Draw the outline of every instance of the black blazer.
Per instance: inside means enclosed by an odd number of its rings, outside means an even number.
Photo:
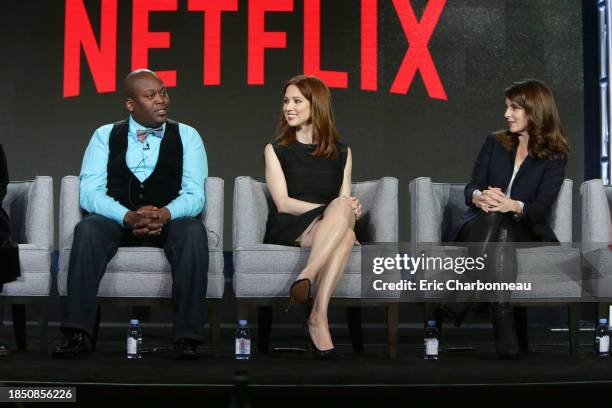
[[[0,204],[5,198],[7,190],[7,186],[9,182],[9,178],[7,164],[5,154],[2,146],[0,143]],[[7,241],[10,235],[10,229],[8,216],[0,205],[0,242]]]
[[[524,205],[523,212],[520,216],[514,217],[517,222],[521,222],[528,226],[540,241],[551,242],[558,242],[557,237],[549,226],[548,221],[552,207],[558,195],[565,177],[566,159],[539,160],[529,155],[520,166],[512,186],[510,197],[514,200],[522,201]],[[472,202],[473,192],[477,189],[481,191],[490,187],[498,187],[505,192],[512,176],[516,154],[516,147],[511,151],[506,150],[492,133],[486,139],[480,151],[475,164],[470,181],[464,189],[466,204],[470,207],[462,219],[461,226],[476,216],[479,210]]]

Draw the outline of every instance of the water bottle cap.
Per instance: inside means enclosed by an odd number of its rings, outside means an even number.
[[[436,321],[434,320],[428,320],[427,323],[428,326],[434,326],[436,325]]]
[[[239,325],[242,326],[247,326],[247,320],[239,320]]]
[[[131,319],[130,321],[130,325],[137,325],[139,324],[139,320],[137,319]]]
[[[607,324],[607,322],[608,322],[606,318],[600,318],[599,321],[600,324]]]

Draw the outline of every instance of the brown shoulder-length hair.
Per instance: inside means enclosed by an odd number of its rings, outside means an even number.
[[[310,102],[311,115],[311,119],[313,130],[313,143],[317,145],[311,154],[317,157],[324,156],[331,159],[338,159],[339,153],[336,144],[338,137],[333,114],[331,102],[331,95],[328,87],[319,78],[309,75],[298,75],[288,80],[283,89],[283,98],[287,89],[291,85],[295,85],[303,96]],[[277,140],[279,144],[286,146],[292,143],[296,140],[296,130],[287,123],[284,112],[283,107],[281,107],[281,113],[277,128]]]
[[[551,90],[543,82],[533,79],[527,79],[513,84],[504,91],[506,98],[524,110],[528,119],[528,126],[527,130],[529,135],[528,150],[529,154],[538,159],[545,160],[560,158],[566,159],[570,149],[561,123],[557,106]],[[505,149],[510,150],[518,146],[518,135],[506,130],[496,131],[496,137]]]

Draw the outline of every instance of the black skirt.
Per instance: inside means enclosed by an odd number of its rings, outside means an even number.
[[[269,214],[266,227],[266,234],[264,238],[264,243],[291,246],[297,246],[296,241],[308,227],[317,217],[321,216],[327,207],[326,204],[299,215],[294,215],[286,213],[279,213],[274,211]]]

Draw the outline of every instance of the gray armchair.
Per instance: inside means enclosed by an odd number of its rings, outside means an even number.
[[[549,305],[562,304],[568,306],[570,333],[570,352],[577,353],[578,346],[580,303],[582,292],[582,277],[579,248],[572,248],[572,181],[566,178],[552,210],[549,224],[562,244],[558,246],[543,246],[517,249],[518,271],[517,282],[534,282],[533,290],[527,294],[515,291],[510,298],[516,305]],[[450,242],[452,231],[456,231],[462,215],[467,208],[465,204],[464,191],[465,184],[453,183],[435,183],[425,176],[410,181],[411,205],[411,236],[414,251],[424,248],[431,250],[440,250],[466,257],[468,250],[464,247],[449,245],[442,247],[441,244]],[[521,347],[524,351],[527,347],[526,321],[519,324]],[[519,310],[518,316],[523,315],[526,320],[526,314]]]
[[[582,250],[587,274],[587,289],[600,302],[600,316],[607,315],[606,307],[612,300],[612,251],[607,247],[612,241],[612,186],[604,186],[601,179],[594,179],[582,183],[580,190],[582,205]]]
[[[238,302],[239,318],[246,318],[249,304],[267,305],[275,301],[287,302],[289,287],[305,266],[309,255],[309,249],[276,245],[263,244],[268,214],[273,202],[265,183],[246,177],[238,177],[235,181],[233,208],[233,225],[234,289]],[[357,235],[363,245],[372,242],[396,242],[398,238],[398,181],[390,176],[374,181],[354,183],[352,194],[359,198],[363,206],[363,215],[356,225]],[[362,299],[361,276],[361,247],[354,246],[343,275],[331,299],[332,304],[359,305],[378,305],[387,307],[387,319],[390,355],[395,357],[397,345],[397,322],[398,306],[397,299],[389,301],[370,299]],[[353,326],[351,332],[356,333]]]
[[[41,352],[46,355],[48,346],[47,335],[47,329],[48,317],[47,304],[51,283],[51,253],[53,249],[53,181],[51,177],[39,176],[32,181],[18,182],[9,183],[6,196],[2,204],[10,218],[12,239],[19,244],[19,255],[21,270],[21,275],[16,281],[5,284],[0,295],[0,300],[13,305],[12,309],[15,332],[18,350],[26,350],[25,311],[25,304],[36,304],[38,308],[38,316]]]
[[[172,277],[169,264],[161,248],[146,247],[121,247],[108,264],[106,273],[100,283],[98,294],[98,303],[108,302],[124,305],[144,305],[148,306],[162,303],[169,304],[171,300]],[[209,256],[208,284],[206,298],[209,308],[209,317],[212,336],[212,346],[213,354],[217,354],[220,331],[219,307],[224,290],[223,259],[223,211],[224,185],[223,180],[215,177],[208,177],[205,184],[206,202],[201,218],[207,228],[208,234]],[[67,176],[62,179],[60,198],[60,244],[58,286],[60,296],[66,296],[68,266],[74,235],[74,228],[84,215],[79,204],[79,188],[80,182],[78,176]]]

